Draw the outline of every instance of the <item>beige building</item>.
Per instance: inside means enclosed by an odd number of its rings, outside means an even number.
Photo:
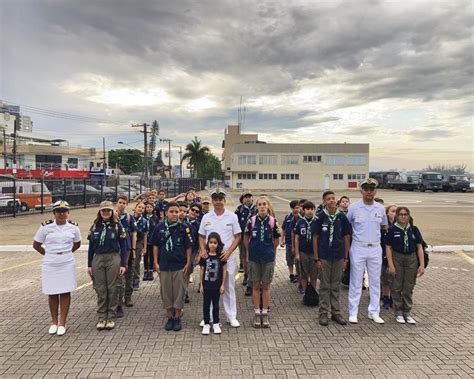
[[[230,176],[229,176],[231,164],[231,147],[235,144],[243,143],[250,144],[254,144],[258,143],[258,134],[242,134],[240,129],[240,125],[229,125],[225,131],[225,137],[222,144],[223,152],[223,169],[225,173],[225,179],[230,181]]]
[[[250,135],[255,137],[252,142],[237,143],[229,144],[226,139],[224,158],[228,153],[230,165],[226,163],[226,177],[231,188],[236,189],[285,190],[299,190],[328,189],[341,190],[351,188],[357,188],[357,183],[368,176],[369,168],[369,144],[349,144],[315,143],[301,144],[257,143],[257,135]]]

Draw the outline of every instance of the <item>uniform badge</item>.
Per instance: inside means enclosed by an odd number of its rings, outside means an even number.
[[[328,229],[327,226],[323,226],[322,229],[325,233]]]
[[[306,235],[306,228],[301,228],[301,235]]]

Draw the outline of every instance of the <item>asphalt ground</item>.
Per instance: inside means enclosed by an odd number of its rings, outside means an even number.
[[[239,274],[236,287],[240,328],[233,329],[224,324],[222,336],[202,336],[198,324],[202,317],[202,299],[192,290],[190,304],[185,305],[182,332],[164,332],[164,312],[161,307],[158,281],[142,283],[140,290],[132,295],[136,306],[124,309],[126,313],[113,331],[95,331],[96,296],[86,272],[86,252],[76,252],[78,289],[74,293],[65,336],[48,336],[49,316],[46,296],[41,293],[41,256],[35,252],[0,252],[0,378],[35,377],[249,377],[474,377],[474,308],[473,285],[474,259],[462,252],[449,251],[431,254],[430,266],[415,288],[413,316],[419,321],[416,326],[395,324],[392,310],[380,311],[387,324],[377,325],[367,319],[368,293],[363,291],[358,324],[343,327],[332,323],[326,328],[317,323],[317,309],[303,306],[294,284],[289,283],[283,250],[279,250],[272,289],[270,320],[271,329],[260,330],[251,328],[252,310],[251,298],[245,297]],[[429,243],[439,245],[473,244],[472,212],[474,205],[472,194],[441,194],[380,191],[378,195],[387,202],[408,205]],[[0,220],[0,245],[29,244],[40,222],[45,216],[32,215]],[[316,201],[320,194],[282,192],[269,194],[280,220],[287,211],[288,199],[303,197]],[[83,236],[95,213],[95,209],[73,210],[71,218],[79,222]],[[347,287],[341,290],[342,311],[347,314]],[[228,208],[233,209],[239,194],[232,193]],[[195,289],[198,271],[190,288]],[[348,192],[351,198],[357,198],[357,192]]]

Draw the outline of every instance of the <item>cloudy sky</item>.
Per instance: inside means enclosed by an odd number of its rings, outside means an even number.
[[[244,132],[257,132],[262,140],[277,142],[369,142],[371,151],[371,168],[421,169],[429,164],[466,164],[473,170],[473,8],[473,2],[468,0],[438,1],[378,1],[374,0],[330,1],[229,1],[69,0],[0,0],[0,98],[22,105],[100,119],[96,120],[66,119],[31,113],[35,131],[68,138],[75,145],[100,146],[105,135],[108,148],[119,148],[118,140],[139,147],[142,136],[129,124],[159,120],[161,138],[171,138],[176,145],[184,145],[196,136],[220,155],[220,147],[226,125],[237,123],[237,111],[241,95],[245,109]]]

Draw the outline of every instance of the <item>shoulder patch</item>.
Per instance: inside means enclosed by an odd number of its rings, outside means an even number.
[[[75,226],[78,226],[78,223],[71,220],[67,220],[69,221],[67,222]]]
[[[47,220],[41,223],[42,227],[43,226],[50,224],[54,222],[54,220],[50,219],[51,220]]]

